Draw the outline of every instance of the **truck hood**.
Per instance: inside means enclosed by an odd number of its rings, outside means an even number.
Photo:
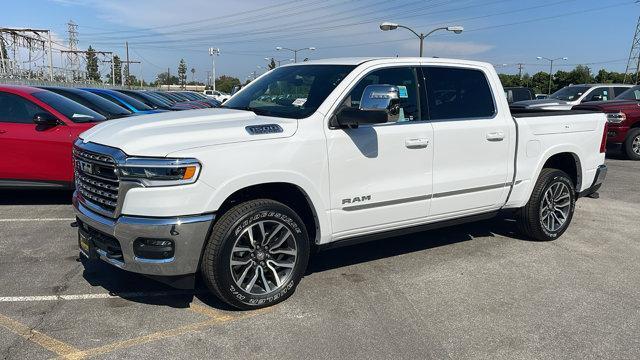
[[[611,111],[616,111],[625,110],[629,109],[640,110],[640,102],[633,100],[609,100],[611,101],[606,101],[590,102],[578,105],[573,108],[576,109],[586,109],[590,110]]]
[[[539,99],[537,100],[528,100],[516,102],[510,105],[511,107],[532,109],[537,108],[547,108],[560,107],[564,108],[565,107],[570,106],[571,103],[566,101],[555,99]]]
[[[260,116],[250,111],[236,110],[220,108],[181,111],[176,111],[139,116],[107,121],[84,132],[79,136],[85,143],[90,142],[118,148],[129,155],[138,156],[165,156],[170,153],[193,148],[239,142],[290,137],[297,131],[297,120]],[[277,125],[280,129],[258,132],[250,133],[246,126]]]

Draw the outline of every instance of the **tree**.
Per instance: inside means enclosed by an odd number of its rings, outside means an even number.
[[[276,63],[274,58],[271,58],[271,59],[268,65],[268,69],[271,70],[275,68],[276,68]]]
[[[546,94],[548,90],[549,74],[550,73],[542,72],[542,71],[535,74],[531,77],[530,85],[531,89],[532,87],[536,93],[542,93]]]
[[[177,69],[178,74],[179,84],[184,88],[186,83],[186,79],[187,67],[185,62],[184,59],[181,59],[178,66],[178,71]]]
[[[195,72],[196,72],[195,68],[191,68],[190,72],[192,73],[192,82],[195,82]]]
[[[598,73],[595,77],[595,82],[598,83],[623,83],[624,81],[625,74],[623,73],[613,72],[609,72],[604,69],[600,69]]]
[[[171,85],[175,85],[179,84],[179,79],[175,75],[171,75],[167,72],[162,72],[157,75],[156,80],[156,86],[169,84]]]
[[[240,80],[237,78],[225,75],[222,75],[215,80],[216,88],[216,90],[221,91],[226,93],[230,93],[233,87],[237,85],[240,85]]]
[[[87,79],[94,81],[101,81],[98,65],[98,60],[95,51],[90,45],[86,53],[86,63]]]
[[[120,85],[122,84],[122,63],[118,55],[113,55],[113,62],[111,65],[111,71],[107,75],[107,79],[109,83],[112,83],[112,72],[115,72],[115,84]]]

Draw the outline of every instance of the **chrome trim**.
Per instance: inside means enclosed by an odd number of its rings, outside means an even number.
[[[440,193],[434,194],[432,198],[438,198],[451,196],[469,193],[490,190],[497,189],[506,187],[514,184],[510,182],[508,183],[504,183],[484,186],[473,188],[458,190]]]
[[[113,219],[94,212],[84,203],[78,201],[77,193],[74,193],[73,204],[76,215],[79,221],[98,231],[113,237],[119,242],[122,252],[122,261],[108,258],[106,253],[100,254],[100,258],[106,262],[127,271],[150,275],[169,276],[191,274],[197,272],[202,251],[215,216],[214,214],[210,214],[164,218],[141,217],[135,216],[123,216]],[[139,238],[171,239],[175,245],[174,258],[162,260],[138,258],[134,253],[133,242]]]
[[[105,251],[100,249],[96,249],[96,253],[99,255],[100,259],[113,265],[119,268],[124,268],[124,263],[115,259],[108,257],[108,255]]]
[[[414,197],[399,199],[392,200],[366,204],[343,207],[342,210],[347,211],[353,211],[379,207],[394,205],[417,201],[428,200],[432,197],[428,195],[423,195]]]

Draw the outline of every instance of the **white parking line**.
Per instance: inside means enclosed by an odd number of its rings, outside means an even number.
[[[71,300],[85,300],[98,299],[121,298],[131,298],[154,297],[185,295],[193,295],[203,293],[190,290],[175,290],[173,291],[145,292],[133,292],[112,294],[108,293],[88,294],[64,295],[27,296],[5,297],[0,297],[0,302],[25,302],[48,301]]]
[[[0,222],[23,222],[44,221],[74,221],[77,219],[73,218],[35,218],[31,219],[27,218],[18,218],[16,219],[0,219]]]

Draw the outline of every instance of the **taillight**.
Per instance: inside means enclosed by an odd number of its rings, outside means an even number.
[[[603,132],[600,149],[600,153],[605,153],[606,151],[606,146],[608,130],[608,124],[609,123],[605,122]]]

